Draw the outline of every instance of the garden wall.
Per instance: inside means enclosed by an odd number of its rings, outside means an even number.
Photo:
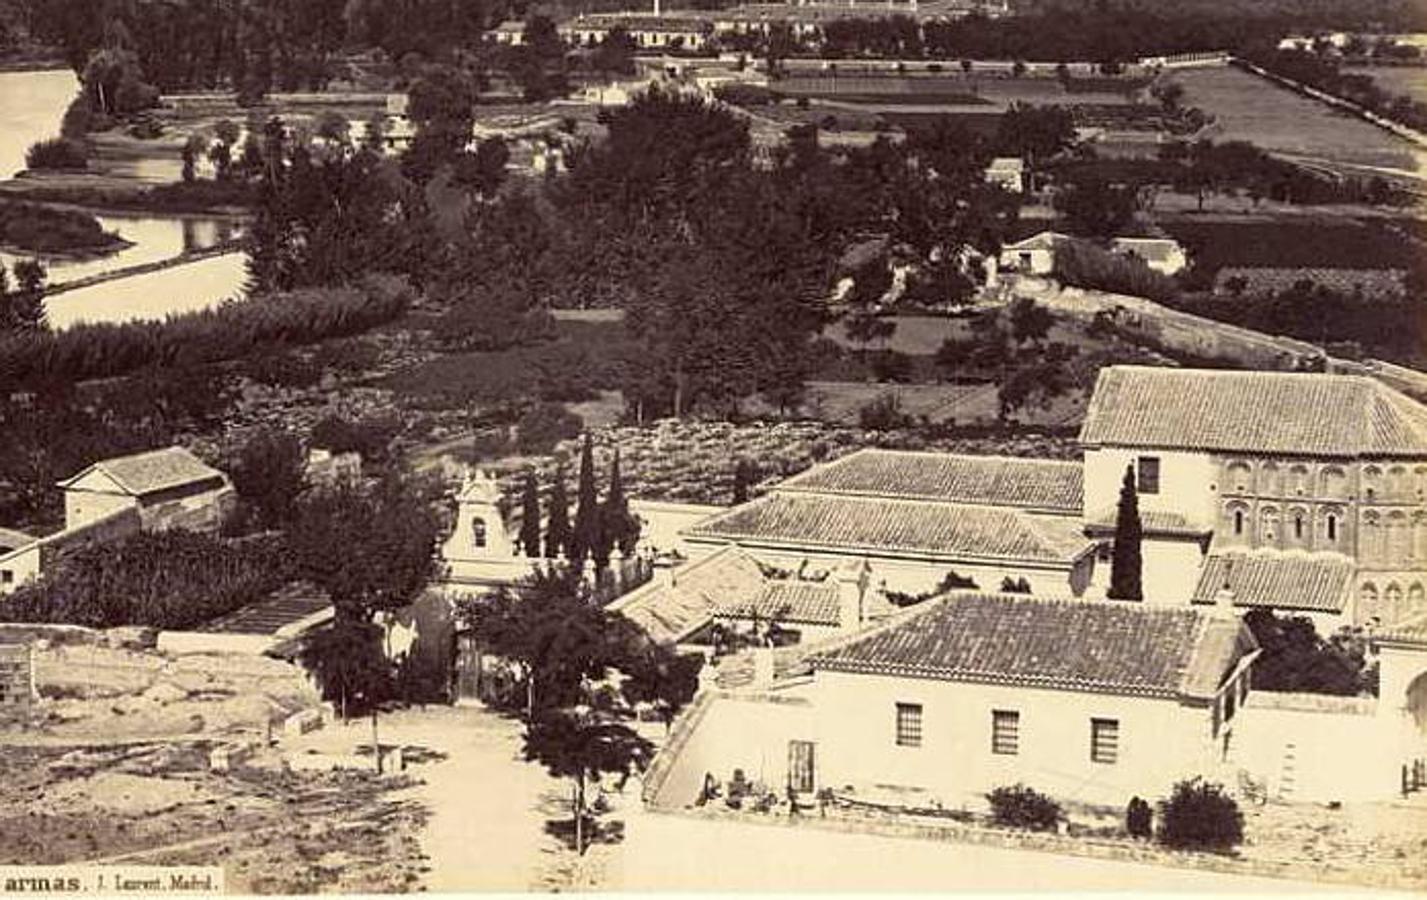
[[[1391,799],[1398,791],[1399,775],[1397,755],[1398,737],[1390,722],[1378,717],[1376,699],[1257,691],[1250,693],[1241,716],[1234,721],[1228,761],[1249,772],[1254,779],[1263,784],[1272,799],[1302,802],[1343,802]]]

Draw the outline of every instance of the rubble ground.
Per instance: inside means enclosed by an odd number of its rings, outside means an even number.
[[[301,774],[283,770],[277,752],[260,753],[249,765],[224,774],[208,770],[209,742],[196,741],[184,744],[156,743],[102,748],[0,747],[0,768],[8,775],[0,790],[0,865],[127,861],[156,865],[222,865],[226,872],[227,890],[245,893],[388,892],[411,890],[419,883],[422,861],[417,836],[426,816],[419,806],[404,796],[414,781],[405,777],[380,777],[360,770]]]

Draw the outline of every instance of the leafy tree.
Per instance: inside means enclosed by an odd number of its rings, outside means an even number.
[[[374,623],[340,618],[329,626],[314,630],[303,637],[298,657],[305,668],[314,674],[325,700],[335,703],[342,719],[375,712],[377,705],[394,696],[395,672],[383,649],[384,630]]]
[[[435,64],[424,68],[409,90],[408,116],[417,130],[412,143],[404,157],[403,165],[407,175],[420,182],[428,181],[441,166],[453,164],[471,140],[474,121],[474,108],[478,94],[476,81],[464,70],[451,65]]]
[[[1133,186],[1115,185],[1098,178],[1088,178],[1074,181],[1059,191],[1055,198],[1055,205],[1065,216],[1068,229],[1078,235],[1106,238],[1114,236],[1131,223],[1138,208],[1138,193]]]
[[[538,491],[535,474],[527,473],[524,484],[522,500],[522,521],[519,538],[522,549],[526,556],[532,558],[541,558],[541,518]]]
[[[637,49],[633,39],[624,27],[614,27],[606,36],[594,53],[592,62],[596,71],[608,75],[635,75],[634,53]]]
[[[586,791],[590,781],[609,774],[625,777],[646,766],[653,754],[653,745],[610,712],[594,705],[582,705],[574,709],[550,711],[534,722],[527,732],[524,750],[526,759],[540,762],[553,777],[572,779],[575,788],[572,800],[575,851],[582,855],[585,849]]]
[[[1134,465],[1128,465],[1123,479],[1117,509],[1110,584],[1107,595],[1110,599],[1143,601],[1141,548],[1142,526],[1139,514]]]
[[[381,464],[388,459],[393,441],[402,428],[401,420],[387,416],[370,416],[354,419],[337,414],[331,414],[316,422],[310,436],[310,442],[313,447],[325,449],[334,454],[356,452],[365,463]]]
[[[343,482],[306,494],[299,503],[294,523],[287,533],[287,544],[302,576],[327,592],[335,604],[338,621],[369,622],[376,611],[399,609],[415,601],[437,570],[433,551],[438,537],[438,525],[430,503],[432,486],[395,473],[372,486]]]
[[[261,526],[270,529],[281,528],[291,521],[296,513],[298,498],[307,487],[306,468],[306,454],[300,440],[291,432],[263,429],[249,438],[242,448],[231,472],[234,487],[240,498],[250,504]]]
[[[1278,614],[1271,609],[1254,608],[1243,617],[1263,652],[1254,664],[1253,683],[1256,690],[1315,693],[1349,696],[1359,696],[1371,692],[1373,675],[1366,665],[1365,656],[1340,641],[1322,638],[1310,617]]]
[[[47,318],[44,299],[46,273],[42,263],[32,259],[23,259],[14,263],[13,270],[17,284],[15,288],[7,293],[0,293],[0,302],[5,306],[0,312],[0,319],[9,329],[25,332],[43,331],[47,329]]]
[[[586,433],[583,443],[578,474],[575,518],[570,538],[569,557],[576,570],[592,555],[597,555],[600,541],[600,512],[595,483],[592,443],[590,435]]]
[[[1227,852],[1243,841],[1243,815],[1234,799],[1226,793],[1221,785],[1206,782],[1200,777],[1177,782],[1169,798],[1161,803],[1159,814],[1160,821],[1159,840],[1168,846],[1178,849],[1208,850],[1218,852]]]
[[[1074,127],[1070,111],[1062,107],[1038,107],[1016,102],[1001,118],[996,142],[1002,154],[1021,157],[1026,161],[1027,190],[1034,190],[1036,174],[1041,164],[1069,147],[1074,139]]]
[[[558,467],[553,480],[549,502],[549,514],[546,530],[544,556],[549,559],[571,558],[569,547],[571,539],[571,532],[568,514],[568,503],[565,486],[565,475],[563,467]]]

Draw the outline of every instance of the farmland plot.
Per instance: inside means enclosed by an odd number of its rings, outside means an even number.
[[[1236,68],[1187,70],[1174,76],[1186,87],[1186,102],[1216,116],[1224,140],[1247,140],[1267,150],[1326,164],[1378,167],[1408,171],[1423,171],[1425,155],[1410,144],[1371,124]]]

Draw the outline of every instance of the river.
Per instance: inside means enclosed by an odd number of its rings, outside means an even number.
[[[142,273],[65,292],[46,300],[50,323],[59,329],[80,320],[113,322],[153,318],[209,307],[241,294],[246,277],[241,254],[231,254],[169,269]],[[92,259],[41,258],[53,286],[123,269],[168,260],[189,252],[209,249],[237,236],[239,226],[234,220],[217,217],[170,216],[105,212],[96,214],[101,226],[131,243],[116,253]],[[24,154],[31,144],[58,135],[62,118],[80,83],[68,69],[0,74],[0,180],[8,180],[25,169]],[[26,255],[0,252],[0,261],[9,266]]]

